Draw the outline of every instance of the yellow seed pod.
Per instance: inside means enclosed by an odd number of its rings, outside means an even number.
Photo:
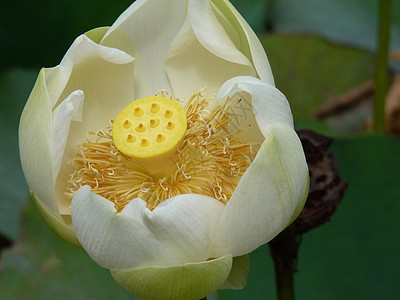
[[[168,98],[157,96],[151,96],[136,100],[123,109],[117,116],[113,123],[113,141],[118,150],[130,157],[135,158],[147,164],[152,160],[159,161],[160,158],[165,159],[173,153],[180,144],[184,137],[187,129],[187,122],[185,110],[180,104]]]

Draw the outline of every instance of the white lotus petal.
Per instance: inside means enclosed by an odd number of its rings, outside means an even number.
[[[213,2],[218,9],[224,14],[230,24],[235,28],[238,33],[240,37],[241,45],[241,50],[249,59],[254,65],[257,72],[259,78],[264,81],[274,86],[274,80],[271,68],[266,54],[264,48],[260,42],[257,36],[254,32],[249,25],[232,4],[227,0]]]
[[[231,79],[224,83],[218,92],[217,99],[221,99],[228,96],[237,98],[239,97],[253,107],[253,112],[259,128],[264,136],[267,137],[269,133],[269,126],[283,124],[293,128],[293,119],[288,101],[282,93],[272,85],[254,77],[246,76],[240,76]],[[247,129],[242,127],[243,131]]]
[[[164,89],[171,91],[170,85],[164,67],[164,62],[167,56],[169,46],[182,25],[186,16],[187,6],[187,1],[183,0],[164,0],[162,1],[150,0],[135,1],[117,20],[112,26],[106,34],[101,43],[103,45],[114,47],[121,49],[133,56],[137,59],[135,66],[135,86],[136,98],[139,98],[153,95],[157,90]]]
[[[254,68],[248,60],[235,46],[221,26],[216,24],[216,18],[211,10],[207,1],[197,2],[198,1],[190,2],[189,11],[189,15],[180,31],[174,40],[169,51],[165,65],[172,88],[173,94],[181,100],[186,101],[196,92],[205,87],[208,89],[208,95],[213,96],[224,82],[230,78],[241,75],[256,75]],[[217,31],[206,32],[200,29],[200,22],[209,28],[215,26],[219,27]],[[196,34],[192,26],[193,23],[198,32]],[[200,11],[195,11],[198,7]],[[198,17],[204,17],[204,20]],[[195,36],[199,33],[199,37]]]
[[[240,132],[235,135],[248,143],[260,144],[264,141],[264,137],[259,127],[255,116],[252,98],[250,94],[232,85],[232,82],[235,83],[235,78],[243,78],[241,77],[232,78],[222,85],[217,94],[217,101],[225,101],[230,102],[228,112],[231,118],[231,121],[226,129],[230,132]]]
[[[71,121],[82,121],[82,110],[84,95],[82,91],[79,90],[72,93],[54,110],[52,115],[53,121],[52,131],[51,144],[52,153],[51,158],[53,170],[53,182],[56,182],[56,178],[59,172],[62,160],[63,155],[67,141]]]
[[[31,191],[46,205],[55,212],[58,212],[55,194],[52,163],[50,159],[52,154],[51,144],[52,124],[52,108],[45,82],[45,77],[46,70],[42,69],[39,74],[34,87],[25,106],[20,120],[19,131],[19,145],[22,168],[27,182]]]
[[[108,62],[109,64],[120,65],[131,64],[134,58],[120,50],[101,46],[94,42],[85,35],[80,35],[72,44],[58,66],[51,69],[51,75],[46,76],[46,83],[51,101],[53,107],[62,101],[72,92],[79,89],[71,87],[75,80],[71,77],[73,70],[76,76],[76,66],[85,61],[95,60],[99,61]],[[101,68],[96,71],[101,72]],[[94,73],[93,75],[100,75]]]
[[[215,248],[213,253],[215,257],[228,253],[237,256],[248,253],[270,240],[286,227],[295,211],[306,187],[308,175],[308,170],[301,144],[297,135],[293,129],[286,125],[277,125],[269,128],[270,133],[261,147],[255,159],[241,179],[230,200],[227,204],[216,232]]]
[[[49,81],[49,85],[53,90],[53,97],[57,97],[61,86],[60,82],[64,82],[64,87],[58,100],[54,102],[58,105],[72,93],[78,90],[84,91],[85,99],[82,109],[82,122],[72,122],[70,128],[61,165],[64,166],[60,170],[56,183],[56,192],[59,210],[61,214],[70,214],[70,199],[64,195],[71,170],[66,169],[76,154],[77,145],[87,141],[87,131],[96,131],[109,125],[109,120],[114,118],[123,108],[134,100],[133,79],[133,57],[119,50],[98,45],[84,35],[76,39],[56,71]],[[66,82],[64,77],[68,77]]]
[[[131,201],[121,213],[116,213],[112,203],[102,197],[91,192],[89,186],[84,186],[77,191],[72,202],[72,220],[76,234],[83,247],[96,262],[102,266],[111,269],[124,269],[137,268],[143,266],[166,266],[191,262],[198,262],[207,260],[210,256],[215,229],[224,208],[223,204],[212,198],[201,195],[182,195],[175,197],[164,207],[158,207],[151,211],[146,208],[145,202],[138,198]]]
[[[218,57],[233,63],[251,66],[251,63],[243,53],[239,51],[231,40],[221,24],[220,24],[213,11],[210,4],[210,1],[198,0],[190,0],[188,8],[188,16],[191,26],[198,41],[202,44],[204,48]]]

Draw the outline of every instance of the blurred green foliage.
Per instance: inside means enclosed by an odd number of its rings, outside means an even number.
[[[18,150],[18,130],[19,118],[34,81],[37,75],[35,71],[26,71],[15,69],[6,73],[0,74],[0,97],[1,101],[0,118],[0,128],[3,128],[2,133],[2,140],[0,144],[0,190],[2,194],[0,201],[0,234],[3,234],[7,239],[12,240],[16,236],[18,229],[18,223],[20,219],[20,212],[27,194],[27,186],[21,169]]]
[[[378,6],[379,0],[304,0],[300,1],[296,0],[275,0],[272,5],[268,7],[269,11],[270,21],[274,29],[280,32],[293,33],[312,34],[320,36],[332,42],[353,46],[374,52],[376,48],[377,36],[378,12]],[[391,31],[390,46],[391,50],[400,50],[400,1],[391,1],[392,6],[391,13]],[[391,65],[400,71],[400,62],[395,63]]]
[[[109,271],[100,267],[82,250],[70,245],[55,234],[40,217],[32,201],[31,200],[23,213],[23,220],[17,245],[10,251],[4,253],[1,261],[2,267],[0,279],[0,299],[40,299],[44,300],[57,299],[137,299],[122,288],[113,279]]]
[[[321,38],[309,36],[288,34],[267,34],[260,37],[262,43],[267,53],[273,72],[276,86],[285,94],[290,103],[296,121],[312,118],[312,113],[325,102],[368,80],[373,78],[374,70],[374,57],[368,52],[358,49],[328,43]]]

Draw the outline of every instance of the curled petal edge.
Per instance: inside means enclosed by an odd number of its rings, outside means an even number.
[[[216,290],[225,282],[232,268],[232,255],[225,255],[225,256],[203,262],[195,263],[189,263],[165,267],[159,267],[155,266],[126,270],[110,270],[112,275],[116,281],[129,291],[142,299],[162,299],[166,300],[171,299],[178,300],[180,299],[185,300],[192,299],[197,300],[207,296]]]
[[[242,44],[243,49],[241,49],[247,57],[251,60],[255,67],[256,71],[258,75],[261,80],[275,86],[272,71],[266,54],[264,48],[261,43],[257,36],[254,32],[250,26],[231,3],[227,0],[211,0],[221,11],[236,30],[239,35],[243,45]]]

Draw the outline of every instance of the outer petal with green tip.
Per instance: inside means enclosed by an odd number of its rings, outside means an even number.
[[[67,225],[60,215],[55,213],[44,204],[43,204],[41,200],[36,197],[32,192],[31,197],[38,209],[40,214],[47,224],[62,238],[66,241],[75,246],[79,248],[82,248],[79,241],[76,236],[74,231],[72,227]]]
[[[147,267],[138,269],[126,270],[111,270],[113,277],[123,286],[128,290],[141,298],[145,300],[161,299],[188,300],[197,300],[207,296],[216,290],[227,278],[230,272],[232,264],[232,255],[227,255],[217,259],[196,263],[188,263],[181,265],[176,265],[165,267]]]
[[[238,256],[233,258],[232,265],[232,267],[229,275],[225,282],[218,288],[220,289],[243,289],[246,285],[247,280],[249,271],[249,257],[248,255],[244,255],[242,256]]]
[[[58,209],[56,201],[55,186],[52,163],[51,159],[52,155],[50,137],[52,133],[52,107],[51,102],[46,85],[45,69],[41,69],[36,82],[21,116],[19,130],[19,145],[21,162],[24,174],[31,191],[39,198],[53,211],[57,213]]]

